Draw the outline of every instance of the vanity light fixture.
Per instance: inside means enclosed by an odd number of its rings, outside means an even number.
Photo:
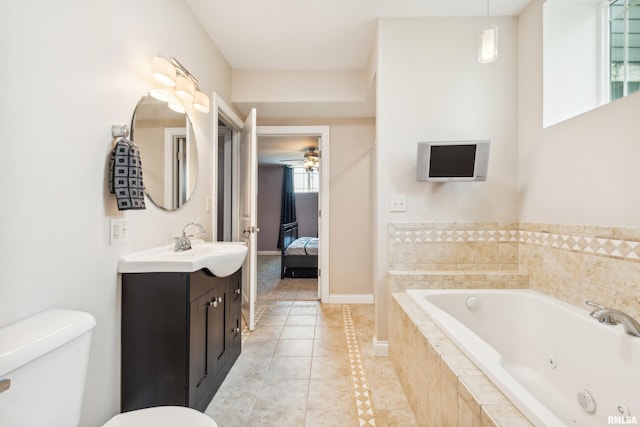
[[[481,30],[480,35],[479,56],[478,58],[480,63],[489,63],[495,61],[498,56],[498,46],[499,28],[495,25],[489,25],[489,19],[490,15],[489,10],[489,0],[487,0],[487,23],[488,25]]]
[[[169,107],[175,111],[184,112],[184,108],[177,99],[176,95],[182,99],[183,103],[187,104],[191,103],[194,109],[204,113],[208,113],[210,109],[210,102],[209,97],[200,90],[197,80],[178,60],[172,57],[168,60],[161,57],[153,57],[153,74],[154,78],[168,88],[157,89],[153,89],[150,93],[154,98],[168,103]],[[174,92],[169,88],[174,88]]]

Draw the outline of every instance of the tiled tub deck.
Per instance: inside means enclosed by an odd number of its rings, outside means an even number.
[[[475,365],[410,299],[404,292],[391,294],[389,304],[389,356],[414,413],[419,426],[454,426],[477,427],[501,426],[516,427],[533,425],[508,400]]]

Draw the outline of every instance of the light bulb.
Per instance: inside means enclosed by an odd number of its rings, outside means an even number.
[[[492,62],[496,60],[498,56],[498,42],[499,30],[497,26],[488,26],[483,28],[480,34],[480,38],[479,57],[478,59],[480,63],[488,63]]]
[[[203,113],[208,113],[210,110],[210,102],[209,97],[200,91],[196,91],[194,96],[193,107],[197,110]]]
[[[167,86],[172,87],[176,87],[176,68],[172,63],[165,59],[161,57],[153,57],[153,75],[156,80]]]
[[[194,83],[190,79],[185,76],[179,75],[176,79],[176,86],[175,90],[177,95],[182,98],[190,102],[192,102],[194,98],[195,87]]]

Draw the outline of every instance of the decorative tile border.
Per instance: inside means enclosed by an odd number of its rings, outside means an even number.
[[[490,243],[494,242],[501,243],[513,242],[566,250],[586,254],[613,258],[636,262],[640,262],[640,241],[632,239],[599,237],[568,233],[541,231],[494,229],[469,229],[470,223],[466,223],[463,229],[433,229],[429,222],[423,225],[415,224],[412,230],[405,226],[398,228],[391,224],[391,235],[394,243]],[[610,235],[615,235],[617,230],[611,229]],[[460,226],[456,223],[451,223],[451,228]],[[553,226],[553,228],[561,228],[561,226]],[[443,224],[436,224],[441,228]],[[485,222],[477,225],[486,225]]]
[[[359,427],[374,427],[376,426],[371,399],[371,395],[366,376],[363,362],[361,356],[349,305],[343,305],[342,309],[343,313],[344,325],[348,348],[356,403]]]
[[[521,231],[520,243],[534,244],[539,246],[563,249],[590,254],[623,259],[631,261],[640,261],[640,242],[614,239],[601,238],[585,236],[577,236],[544,232]]]
[[[267,307],[267,304],[256,304],[255,306],[254,319],[254,323],[258,324],[263,314]],[[248,338],[252,331],[249,330],[248,326],[244,320],[244,316],[242,316],[242,320],[243,328],[241,334],[241,341],[244,342]]]
[[[518,230],[396,230],[394,234],[395,241],[399,243],[449,243],[484,242],[519,242],[520,233]]]

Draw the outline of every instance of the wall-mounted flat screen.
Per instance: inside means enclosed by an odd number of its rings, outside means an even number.
[[[436,142],[418,142],[417,181],[434,181],[438,182],[459,181],[485,181],[487,175],[490,141],[440,141]]]

